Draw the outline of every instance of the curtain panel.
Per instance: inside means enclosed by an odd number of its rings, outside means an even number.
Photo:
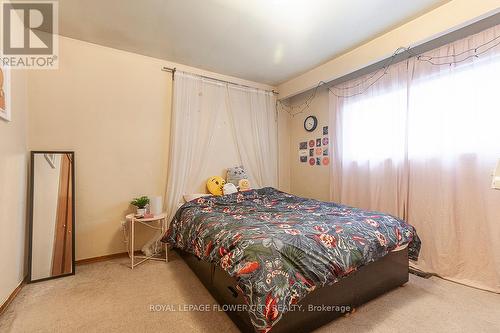
[[[232,131],[237,146],[239,158],[241,162],[247,170],[250,181],[254,187],[259,188],[267,186],[278,187],[278,168],[277,117],[275,109],[276,100],[272,92],[267,92],[255,89],[243,88],[236,86],[228,86],[227,90],[228,94],[228,108],[230,111],[230,115]]]
[[[406,129],[408,97],[407,92],[408,76],[407,63],[400,63],[390,67],[384,76],[382,71],[374,76],[370,74],[353,82],[347,82],[333,90],[340,95],[356,95],[349,98],[340,98],[330,92],[331,122],[330,126],[336,130],[331,149],[334,153],[334,163],[332,163],[332,173],[331,200],[370,210],[382,211],[402,218],[406,218],[407,206],[406,194],[407,190]],[[368,79],[375,80],[378,75],[382,78],[368,88],[358,83]]]
[[[183,195],[189,193],[194,193],[199,186],[194,181],[202,182],[199,178],[205,165],[199,161],[207,161],[207,154],[213,142],[217,121],[221,112],[225,112],[226,105],[225,101],[226,95],[224,86],[212,81],[205,80],[200,77],[181,72],[175,73],[171,127],[169,161],[165,205],[170,221],[182,201]]]
[[[491,190],[491,174],[500,156],[500,114],[497,92],[500,81],[500,46],[495,47],[500,39],[500,25],[477,34],[389,67],[380,80],[376,80],[380,74],[374,73],[332,88],[330,95],[330,126],[336,130],[332,145],[335,160],[332,165],[331,200],[367,209],[382,211],[401,217],[416,227],[422,240],[422,252],[417,267],[454,281],[491,291],[500,292],[500,205],[500,191]]]

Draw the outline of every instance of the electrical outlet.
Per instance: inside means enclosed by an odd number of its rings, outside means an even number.
[[[500,177],[498,176],[494,177],[493,176],[492,187],[494,189],[500,190]]]
[[[492,184],[492,188],[495,189],[500,190],[500,159],[497,164],[496,168],[493,174]]]

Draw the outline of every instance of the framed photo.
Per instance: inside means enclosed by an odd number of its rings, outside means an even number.
[[[11,89],[11,76],[10,69],[6,67],[0,67],[0,118],[7,121],[11,121],[11,102],[10,98],[11,94],[10,87]]]

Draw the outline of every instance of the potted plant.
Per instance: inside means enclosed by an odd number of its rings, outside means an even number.
[[[139,216],[144,216],[146,212],[146,206],[148,205],[150,201],[148,197],[146,196],[143,196],[136,198],[131,201],[131,204],[137,208],[136,214]]]

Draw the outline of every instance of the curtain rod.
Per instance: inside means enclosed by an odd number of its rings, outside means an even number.
[[[274,95],[278,95],[280,93],[274,89],[272,90],[261,89],[241,84],[220,79],[202,75],[196,74],[194,74],[202,78],[213,80],[224,83],[238,86],[253,89],[257,89],[262,90],[266,92],[270,92],[274,94]],[[162,71],[171,72],[172,74],[172,79],[174,79],[175,72],[178,70],[175,68],[162,67]]]
[[[163,71],[170,72],[172,75],[172,80],[174,80],[174,77],[176,70],[175,66],[174,68],[169,68],[164,66],[161,70]]]

